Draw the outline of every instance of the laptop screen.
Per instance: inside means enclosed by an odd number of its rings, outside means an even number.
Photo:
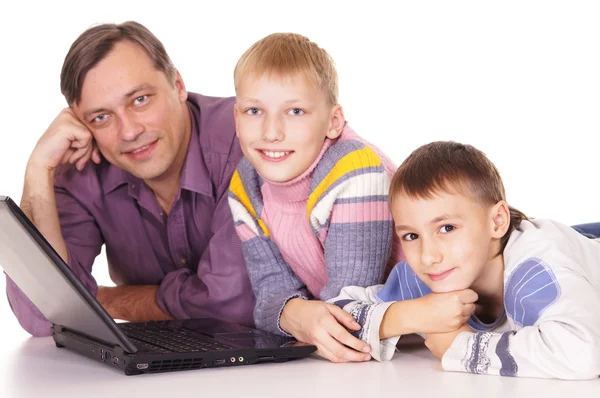
[[[15,203],[9,197],[0,197],[0,266],[50,322],[115,345],[119,345],[129,352],[136,352],[135,348],[118,328],[115,322],[89,292]]]

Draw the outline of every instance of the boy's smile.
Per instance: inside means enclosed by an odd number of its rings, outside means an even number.
[[[428,274],[430,280],[435,282],[444,280],[447,277],[457,268],[451,268],[451,269],[437,273],[427,273],[427,276]]]
[[[280,162],[285,160],[295,151],[285,150],[281,151],[281,150],[277,151],[274,151],[260,148],[261,149],[257,149],[257,150],[266,161],[273,162]]]

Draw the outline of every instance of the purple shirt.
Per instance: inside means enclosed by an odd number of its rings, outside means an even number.
[[[65,167],[56,172],[55,189],[62,231],[68,249],[69,266],[94,295],[98,286],[90,273],[94,260],[105,243],[111,279],[118,285],[160,285],[155,296],[160,309],[179,319],[213,317],[253,326],[254,300],[242,253],[241,244],[235,231],[227,199],[230,178],[243,155],[236,137],[233,113],[234,98],[217,98],[188,93],[188,105],[192,121],[192,134],[181,177],[181,186],[168,217],[164,215],[153,193],[144,181],[105,161],[98,166],[90,162],[81,173],[73,167]],[[7,293],[11,307],[24,329],[36,336],[49,335],[51,325],[11,280],[7,277]]]

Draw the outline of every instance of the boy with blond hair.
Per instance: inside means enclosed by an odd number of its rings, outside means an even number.
[[[379,360],[391,360],[399,336],[413,332],[425,333],[425,345],[440,359],[445,370],[512,376],[576,379],[597,378],[600,374],[600,244],[555,221],[538,219],[530,220],[506,202],[504,186],[496,168],[482,152],[471,146],[452,142],[433,142],[414,151],[399,168],[392,181],[390,191],[390,206],[406,259],[395,266],[385,284],[368,287],[347,287],[331,302],[353,314],[362,327],[360,337],[372,346],[372,356]],[[475,312],[466,325],[446,333],[406,328],[394,309],[399,303],[429,294],[442,294],[471,288],[478,296]]]
[[[254,44],[239,60],[234,73],[237,104],[234,110],[237,133],[244,156],[231,180],[229,201],[257,302],[254,313],[257,326],[271,332],[288,335],[317,346],[319,354],[335,362],[369,360],[370,347],[349,333],[360,328],[353,318],[338,307],[322,302],[337,295],[342,287],[350,285],[366,286],[380,282],[386,270],[403,258],[398,239],[393,240],[393,223],[388,207],[388,189],[395,167],[379,150],[358,136],[346,123],[338,98],[337,72],[328,53],[303,36],[291,33],[278,33],[266,37]],[[424,319],[414,315],[428,312],[432,299],[406,303],[402,318],[416,328],[423,326]],[[448,311],[442,315],[430,317],[426,320],[445,330],[454,320],[445,315],[456,306],[448,305]]]

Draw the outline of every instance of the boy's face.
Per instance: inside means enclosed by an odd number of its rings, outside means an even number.
[[[262,76],[250,75],[240,82],[237,91],[237,101],[234,112],[236,121],[236,130],[243,153],[263,177],[274,182],[285,182],[293,179],[307,170],[319,155],[326,137],[334,139],[340,135],[344,125],[343,113],[340,106],[329,104],[324,91],[301,75],[291,76],[263,75]]]
[[[486,206],[462,194],[442,192],[429,199],[411,198],[401,194],[395,199],[392,212],[398,234],[408,263],[420,279],[436,293],[448,292],[469,288],[476,289],[494,285],[486,271],[492,270],[490,261],[498,261],[499,240],[503,235],[503,230],[498,228],[498,223],[506,220],[498,218],[499,205],[503,210],[506,205],[504,201],[492,206]]]

